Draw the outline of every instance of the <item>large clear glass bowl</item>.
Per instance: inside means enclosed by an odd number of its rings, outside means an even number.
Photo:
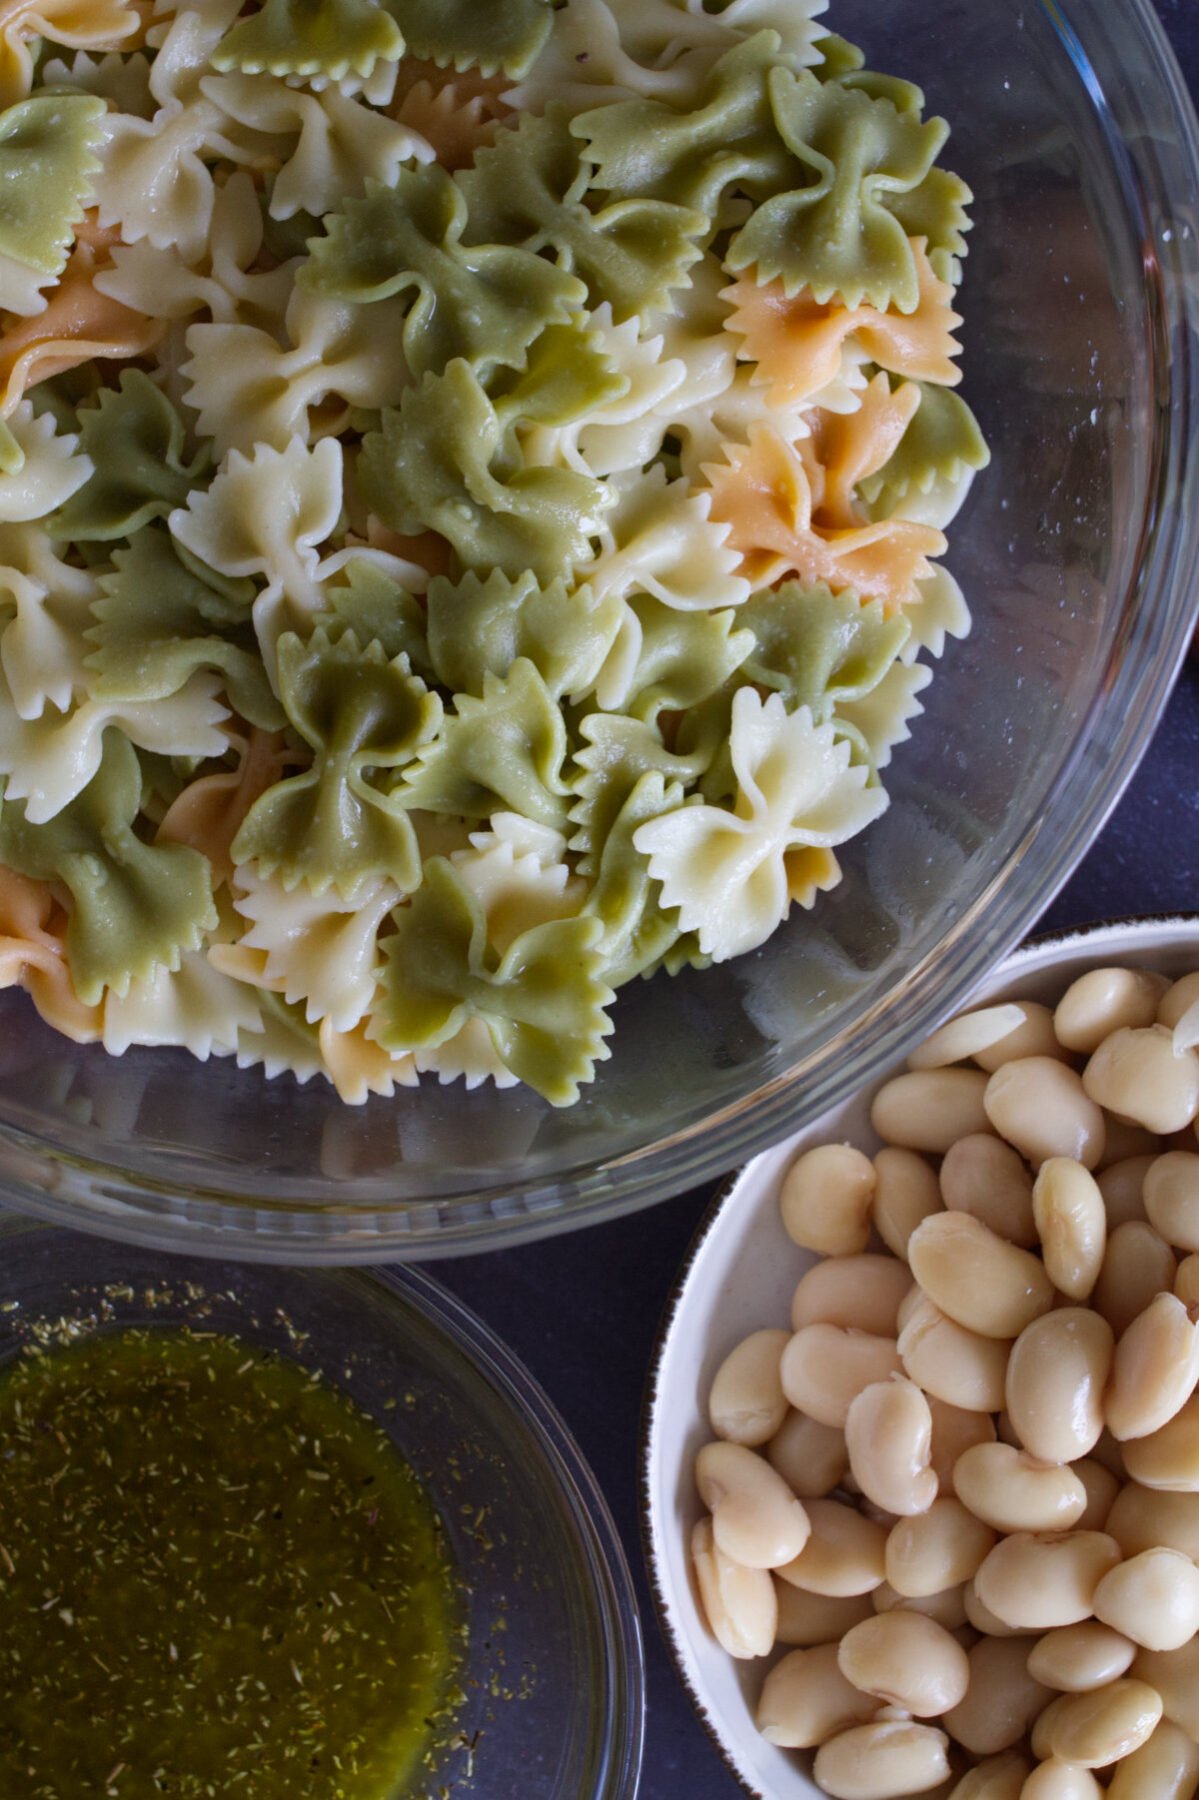
[[[483,1800],[635,1800],[645,1720],[642,1646],[630,1574],[604,1500],[563,1422],[528,1373],[474,1316],[422,1271],[288,1270],[164,1258],[150,1251],[11,1219],[0,1221],[0,1367],[46,1327],[55,1339],[65,1331],[177,1326],[226,1332],[292,1356],[348,1393],[379,1423],[420,1478],[441,1517],[466,1606],[467,1640],[458,1680],[465,1697],[447,1745],[414,1785],[410,1800],[433,1792]]]
[[[976,612],[972,638],[949,648],[915,731],[888,771],[892,810],[844,855],[844,884],[751,957],[709,971],[635,985],[618,1003],[614,1056],[575,1109],[555,1113],[530,1094],[431,1086],[349,1111],[326,1090],[189,1060],[183,1053],[78,1051],[40,1028],[17,996],[6,1002],[0,1064],[0,1193],[40,1214],[161,1245],[294,1261],[437,1255],[520,1239],[628,1210],[710,1178],[838,1102],[946,1013],[1026,930],[1094,838],[1149,740],[1190,631],[1196,590],[1199,259],[1197,122],[1149,0],[834,0],[835,27],[864,44],[873,65],[916,77],[953,125],[952,160],[976,189],[975,229],[963,301],[969,393],[995,453],[956,528],[951,560]]]

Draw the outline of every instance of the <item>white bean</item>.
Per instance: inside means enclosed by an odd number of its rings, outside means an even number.
[[[1077,1524],[1077,1529],[1092,1530],[1103,1530],[1114,1502],[1119,1492],[1123,1476],[1117,1476],[1095,1458],[1080,1458],[1071,1465],[1073,1473],[1083,1484],[1087,1497],[1087,1505]]]
[[[1049,1754],[1071,1764],[1087,1768],[1106,1767],[1132,1753],[1148,1740],[1162,1717],[1163,1707],[1159,1693],[1143,1681],[1125,1676],[1097,1690],[1065,1697],[1052,1705],[1052,1719],[1045,1715]],[[1034,1733],[1034,1754],[1040,1754],[1036,1733]]]
[[[1192,1800],[1199,1782],[1199,1747],[1176,1725],[1164,1718],[1145,1744],[1117,1764],[1107,1790],[1108,1800]]]
[[[911,1285],[911,1276],[906,1264],[893,1256],[861,1254],[823,1259],[806,1272],[797,1285],[791,1307],[792,1331],[798,1331],[808,1324],[824,1323],[892,1338],[897,1335],[897,1312]]]
[[[1053,1284],[1039,1259],[1000,1237],[971,1214],[945,1211],[924,1221],[909,1240],[909,1260],[913,1274],[935,1306],[945,1315],[980,1335],[1012,1341],[1032,1320],[1050,1311],[1054,1298]]]
[[[1044,1464],[1004,1443],[983,1444],[964,1452],[954,1469],[953,1484],[958,1498],[977,1517],[999,1532],[1049,1532],[1069,1529],[1079,1522],[1087,1506],[1086,1488],[1078,1477],[1068,1466]]]
[[[726,1653],[740,1660],[768,1655],[776,1638],[777,1610],[773,1580],[767,1571],[740,1566],[721,1551],[714,1539],[711,1520],[705,1517],[698,1521],[691,1536],[692,1558],[702,1605],[711,1630]]]
[[[987,1758],[965,1774],[952,1790],[949,1800],[1020,1800],[1023,1785],[1033,1765],[1022,1753],[1010,1751],[1003,1754]]]
[[[920,1301],[902,1328],[898,1342],[899,1357],[908,1376],[927,1393],[961,1410],[995,1413],[1003,1403],[1010,1345],[969,1330],[943,1315],[929,1300]]]
[[[1199,1493],[1199,1396],[1193,1396],[1167,1424],[1149,1436],[1127,1442],[1124,1447],[1124,1458],[1128,1474],[1144,1487],[1182,1493]]]
[[[989,1134],[975,1133],[958,1140],[945,1155],[939,1174],[941,1193],[947,1209],[972,1214],[1000,1236],[1027,1250],[1039,1243],[1032,1207],[1032,1177],[1018,1153],[1000,1138]]]
[[[1034,1645],[1028,1656],[1028,1672],[1045,1686],[1065,1692],[1083,1692],[1106,1685],[1126,1673],[1136,1654],[1136,1646],[1117,1631],[1091,1620],[1050,1631]]]
[[[1158,1003],[1157,1022],[1166,1026],[1172,1031],[1199,1001],[1199,972],[1193,972],[1179,978],[1165,992]]]
[[[1016,1341],[1009,1360],[1006,1384],[1006,1407],[1025,1450],[1044,1462],[1071,1462],[1087,1454],[1098,1442],[1103,1426],[1103,1397],[1113,1357],[1112,1330],[1101,1317],[1085,1308],[1063,1308],[1033,1322]]]
[[[816,1499],[806,1503],[812,1533],[800,1555],[777,1571],[783,1579],[810,1592],[835,1597],[845,1597],[870,1593],[885,1577],[887,1530],[849,1506],[835,1500]]]
[[[969,1623],[965,1607],[966,1584],[959,1584],[936,1594],[918,1597],[902,1596],[885,1581],[869,1595],[875,1613],[884,1613],[896,1610],[915,1612],[933,1620],[950,1632],[957,1632]]]
[[[1022,1638],[1030,1640],[1038,1635],[1036,1628],[1010,1626],[993,1614],[980,1598],[974,1580],[963,1585],[963,1602],[969,1625],[977,1632],[986,1637],[997,1639]]]
[[[1199,1631],[1199,1570],[1191,1559],[1176,1550],[1157,1546],[1118,1565],[1100,1580],[1094,1595],[1094,1611],[1097,1618],[1142,1647],[1160,1652],[1179,1649]]]
[[[1133,1665],[1133,1675],[1151,1686],[1162,1698],[1165,1716],[1194,1740],[1199,1741],[1199,1637],[1180,1649],[1169,1652],[1139,1651]]]
[[[1017,1005],[1001,1004],[960,1015],[946,1023],[909,1056],[908,1065],[910,1069],[935,1069],[966,1061],[1002,1043],[1025,1024],[1024,1011]]]
[[[1069,1062],[1070,1053],[1058,1043],[1054,1029],[1052,1009],[1037,1002],[1024,1001],[1012,1003],[1025,1015],[1021,1027],[989,1048],[977,1053],[975,1059],[985,1071],[992,1072],[1010,1062],[1041,1056]]]
[[[1104,1200],[1108,1229],[1112,1233],[1126,1222],[1147,1220],[1143,1200],[1144,1177],[1155,1158],[1152,1153],[1140,1153],[1128,1158],[1113,1162],[1100,1170],[1097,1176],[1097,1183]]]
[[[817,1752],[814,1768],[815,1782],[834,1800],[895,1800],[899,1797],[923,1793],[950,1775],[945,1733],[928,1726],[900,1721],[885,1721],[856,1727],[829,1740]]]
[[[1144,1205],[1150,1221],[1165,1241],[1174,1247],[1189,1253],[1199,1251],[1199,1154],[1173,1151],[1156,1158],[1146,1172],[1143,1188]]]
[[[780,1368],[783,1390],[791,1405],[823,1424],[844,1428],[852,1400],[865,1388],[902,1371],[897,1340],[817,1323],[796,1332],[783,1352]]]
[[[912,1598],[935,1594],[971,1579],[995,1544],[995,1532],[973,1516],[955,1497],[938,1498],[926,1513],[898,1520],[885,1540],[885,1578],[898,1593]]]
[[[784,1330],[761,1330],[744,1339],[727,1357],[714,1378],[709,1398],[709,1420],[717,1437],[748,1447],[759,1447],[775,1435],[787,1413],[787,1401],[782,1389],[780,1373],[781,1357],[791,1335]]]
[[[756,1710],[757,1727],[767,1741],[782,1748],[813,1749],[850,1726],[872,1720],[879,1711],[879,1702],[856,1687],[840,1672],[837,1645],[831,1643],[808,1649],[795,1649],[783,1657],[767,1675]]]
[[[908,1380],[898,1378],[866,1387],[850,1404],[845,1431],[851,1469],[863,1494],[876,1505],[897,1516],[926,1512],[937,1496],[938,1479],[931,1467],[932,1414],[923,1392]]]
[[[1083,1621],[1092,1615],[1095,1589],[1103,1576],[1121,1560],[1118,1542],[1105,1533],[1069,1532],[1039,1536],[1019,1532],[1001,1540],[986,1557],[975,1575],[975,1591],[990,1610],[1008,1625],[1047,1630]]]
[[[1132,1221],[1120,1225],[1109,1233],[1102,1271],[1091,1296],[1091,1304],[1109,1323],[1117,1337],[1144,1311],[1158,1293],[1172,1290],[1176,1273],[1176,1260],[1170,1248],[1150,1224]]]
[[[1188,1307],[1199,1302],[1199,1254],[1191,1254],[1178,1264],[1173,1285],[1173,1291]]]
[[[1094,969],[1077,978],[1066,991],[1054,1012],[1054,1029],[1059,1042],[1071,1051],[1092,1054],[1111,1032],[1123,1027],[1142,1028],[1154,1024],[1159,1003],[1170,985],[1165,978],[1147,971],[1115,967]]]
[[[1053,1698],[1053,1693],[1029,1675],[1026,1665],[1028,1646],[1024,1639],[983,1637],[968,1653],[970,1678],[965,1700],[942,1719],[946,1730],[968,1751],[979,1756],[993,1756],[1012,1749],[1025,1736],[1035,1718]]]
[[[713,1532],[717,1546],[728,1556],[746,1568],[773,1569],[793,1561],[808,1541],[810,1526],[807,1512],[770,1464],[750,1450],[734,1443],[716,1442],[703,1447],[696,1459],[696,1483],[702,1500],[713,1516]]]
[[[1028,1778],[1021,1791],[1020,1800],[1102,1800],[1103,1790],[1090,1770],[1065,1763],[1053,1758],[1040,1763]]]
[[[874,1614],[871,1594],[842,1598],[813,1594],[774,1576],[778,1614],[776,1632],[778,1643],[794,1647],[813,1647],[824,1644],[835,1645],[851,1627]]]
[[[1082,1301],[1089,1296],[1101,1272],[1106,1247],[1107,1225],[1104,1200],[1095,1179],[1082,1165],[1068,1158],[1051,1158],[1041,1165],[1033,1190],[1033,1209],[1047,1276],[1057,1290],[1071,1299]]]
[[[1105,1421],[1117,1441],[1145,1437],[1161,1429],[1187,1402],[1199,1381],[1199,1331],[1184,1304],[1171,1293],[1162,1293],[1131,1323],[1116,1345],[1110,1384],[1105,1403]]]
[[[1111,1508],[1105,1528],[1119,1543],[1125,1556],[1130,1557],[1159,1546],[1177,1549],[1193,1560],[1199,1560],[1199,1495],[1151,1490],[1131,1480],[1121,1491]]]
[[[919,1718],[938,1717],[960,1703],[968,1689],[969,1667],[966,1653],[948,1631],[927,1616],[897,1608],[854,1626],[842,1640],[838,1654],[839,1667],[848,1680],[863,1692]]]
[[[793,1162],[784,1179],[780,1196],[780,1207],[784,1228],[797,1245],[829,1257],[863,1252],[869,1239],[871,1204],[876,1180],[871,1160],[860,1151],[844,1144],[829,1144],[804,1152]]]
[[[1005,1064],[989,1079],[985,1097],[985,1113],[996,1131],[1036,1167],[1053,1156],[1070,1156],[1092,1170],[1101,1159],[1106,1138],[1102,1108],[1084,1092],[1082,1081],[1074,1070],[1048,1057],[1039,1056]]]
[[[931,1463],[942,1491],[953,1491],[953,1471],[958,1459],[965,1451],[978,1445],[994,1443],[996,1436],[995,1425],[988,1413],[969,1412],[927,1395],[932,1420]]]
[[[767,1459],[799,1499],[823,1498],[840,1484],[848,1470],[848,1455],[843,1430],[824,1425],[800,1412],[792,1410],[787,1413],[778,1431],[765,1448]]]
[[[872,1212],[874,1228],[895,1257],[906,1260],[908,1238],[923,1219],[943,1207],[936,1171],[916,1151],[890,1146],[879,1151],[874,1160],[876,1184]]]
[[[1108,1036],[1091,1057],[1082,1079],[1087,1095],[1095,1102],[1160,1135],[1168,1135],[1190,1124],[1199,1105],[1199,1057],[1189,1050],[1176,1057],[1172,1032],[1161,1024],[1142,1029],[1120,1029]]]
[[[944,1154],[959,1137],[989,1129],[983,1100],[988,1078],[979,1071],[962,1069],[940,1069],[905,1073],[887,1082],[876,1094],[870,1116],[875,1131],[887,1143],[932,1154]]]

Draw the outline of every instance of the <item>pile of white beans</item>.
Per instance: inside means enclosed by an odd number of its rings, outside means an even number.
[[[782,1222],[796,1244],[823,1257],[797,1282],[788,1329],[758,1330],[731,1352],[715,1376],[708,1406],[715,1440],[699,1452],[695,1477],[706,1511],[691,1540],[697,1585],[712,1632],[733,1657],[764,1658],[786,1649],[764,1676],[757,1725],[774,1745],[815,1752],[814,1780],[834,1800],[883,1800],[924,1793],[971,1800],[1190,1800],[1199,1786],[1199,1080],[1199,972],[1174,983],[1149,971],[1103,968],[1075,980],[1054,1010],[1029,1002],[974,1011],[940,1029],[876,1095],[871,1122],[886,1147],[873,1156],[837,1143],[800,1154],[781,1187]]]

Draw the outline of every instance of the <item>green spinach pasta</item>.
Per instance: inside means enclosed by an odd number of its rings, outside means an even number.
[[[44,0],[5,0],[0,33],[0,983],[25,986],[45,1018],[81,1043],[169,1045],[332,1081],[349,1103],[431,1076],[528,1084],[556,1106],[570,1104],[608,1051],[615,991],[635,978],[748,953],[840,878],[835,851],[886,807],[883,775],[947,641],[970,626],[943,535],[988,452],[958,384],[955,310],[970,192],[937,162],[948,132],[911,83],[867,70],[857,49],[826,30],[814,0]]]

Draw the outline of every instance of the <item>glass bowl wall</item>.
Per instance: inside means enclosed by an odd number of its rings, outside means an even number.
[[[617,1005],[614,1055],[575,1109],[556,1113],[528,1093],[427,1086],[350,1111],[327,1090],[170,1052],[77,1050],[40,1027],[19,995],[0,1006],[0,1193],[42,1215],[165,1246],[295,1261],[437,1255],[511,1241],[640,1206],[717,1174],[842,1099],[953,1006],[1029,927],[1094,837],[1150,739],[1194,617],[1198,499],[1196,332],[1199,163],[1194,116],[1149,0],[940,0],[834,0],[834,26],[866,47],[871,64],[915,77],[954,126],[950,160],[976,189],[975,225],[964,293],[967,386],[995,454],[954,531],[950,561],[975,611],[974,635],[948,648],[913,735],[887,771],[891,811],[844,854],[845,883],[748,959],[627,989]]]

